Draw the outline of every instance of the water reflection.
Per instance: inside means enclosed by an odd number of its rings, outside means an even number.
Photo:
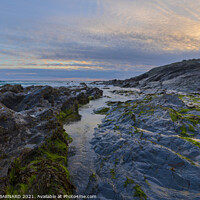
[[[103,89],[104,93],[104,97],[96,100],[90,101],[90,103],[81,107],[79,112],[82,117],[80,121],[69,124],[64,126],[67,133],[73,138],[73,142],[71,143],[70,148],[71,149],[75,148],[75,155],[69,156],[68,163],[68,169],[70,173],[72,181],[77,189],[76,194],[84,194],[84,192],[87,187],[88,182],[91,174],[96,171],[95,166],[94,160],[96,155],[91,146],[90,142],[93,137],[94,132],[94,128],[98,127],[98,125],[104,117],[104,115],[93,114],[93,110],[102,107],[107,106],[106,101],[125,101],[130,99],[130,97],[124,96],[117,94],[112,93],[111,91],[116,90],[121,90],[121,88],[112,86],[108,89]],[[136,90],[132,88],[131,89],[127,88],[126,90]]]

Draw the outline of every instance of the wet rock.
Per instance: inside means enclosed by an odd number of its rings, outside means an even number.
[[[50,193],[57,194],[70,194],[75,187],[70,183],[67,168],[67,155],[68,145],[72,139],[63,130],[63,121],[67,122],[80,119],[78,112],[78,105],[87,103],[92,99],[98,98],[102,95],[102,91],[96,88],[88,88],[79,87],[70,89],[65,87],[55,88],[48,86],[33,86],[24,88],[19,85],[5,85],[0,88],[0,174],[1,178],[0,185],[0,193],[3,194],[7,193],[12,194],[46,194]]]
[[[86,83],[82,82],[81,84],[80,82],[80,85],[86,88],[88,87]]]
[[[3,95],[0,95],[0,102],[4,104],[7,107],[13,110],[14,110],[18,109],[16,108],[21,101],[23,100],[24,96],[22,93],[17,93],[9,91],[5,92],[4,91]]]
[[[184,61],[171,64],[159,67],[154,68],[147,72],[139,76],[124,80],[116,80],[116,79],[108,81],[105,81],[104,84],[111,85],[113,85],[123,87],[136,87],[140,88],[144,90],[160,89],[171,90],[189,92],[197,92],[199,91],[200,71],[200,60],[198,59],[194,59],[190,60],[184,60]]]
[[[153,102],[152,100],[152,104],[156,105],[154,106],[159,105],[167,107],[171,107],[171,108],[175,107],[186,108],[186,107],[185,103],[181,100],[177,94],[172,95],[166,94],[164,95],[163,95],[157,98],[154,98]]]
[[[13,85],[7,84],[0,87],[0,92],[3,93],[10,91],[11,92],[15,93],[19,93],[23,92],[23,88],[24,89],[21,85]]]
[[[136,199],[140,196],[141,199],[160,199],[164,200],[177,199],[199,199],[200,181],[198,174],[200,173],[200,134],[200,121],[198,116],[193,114],[198,112],[199,107],[192,108],[188,108],[185,99],[197,102],[199,95],[197,94],[193,96],[173,94],[156,94],[146,95],[142,94],[140,99],[131,101],[114,103],[110,104],[111,108],[99,128],[95,130],[95,136],[91,142],[98,156],[96,160],[97,168],[96,170],[97,182],[91,182],[90,188],[93,188],[93,193],[97,194],[97,198],[102,199]]]
[[[88,88],[87,91],[88,96],[89,95],[94,99],[96,99],[102,97],[103,93],[103,91],[97,88]]]

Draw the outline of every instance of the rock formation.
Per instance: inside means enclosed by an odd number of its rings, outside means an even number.
[[[200,92],[200,84],[199,86],[200,78],[200,59],[195,59],[191,60],[186,60],[168,65],[163,66],[154,68],[147,72],[139,76],[124,80],[113,80],[105,82],[103,83],[124,87],[137,87],[141,89],[148,90],[157,89],[168,90],[172,90],[186,92]]]
[[[78,112],[78,105],[88,103],[92,99],[98,98],[102,96],[102,91],[97,88],[80,87],[72,88],[67,88],[63,87],[55,88],[48,86],[33,86],[24,88],[20,85],[5,85],[0,87],[0,194],[71,194],[74,187],[69,180],[69,174],[67,170],[67,149],[71,139],[63,128],[63,121],[68,122],[80,119]]]
[[[199,199],[200,195],[200,179],[199,175],[200,171],[200,94],[187,94],[183,95],[173,94],[147,94],[134,92],[136,94],[130,93],[130,99],[135,99],[124,102],[108,102],[108,108],[102,108],[102,112],[99,110],[95,113],[106,112],[106,116],[99,128],[95,130],[95,136],[92,141],[93,146],[95,151],[98,155],[96,162],[97,168],[96,173],[92,176],[88,192],[90,194],[97,194],[98,199],[114,199],[118,200],[145,199],[167,200],[178,199]],[[188,106],[189,102],[193,107]],[[127,91],[125,91],[124,95],[127,95]]]

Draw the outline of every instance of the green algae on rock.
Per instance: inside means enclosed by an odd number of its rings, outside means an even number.
[[[110,109],[102,123],[95,131],[95,137],[91,140],[95,151],[98,156],[96,160],[97,170],[96,174],[102,181],[95,191],[100,196],[107,196],[107,192],[103,192],[101,188],[109,188],[109,191],[113,198],[118,199],[146,199],[150,198],[155,199],[173,199],[174,194],[179,199],[186,199],[190,196],[198,197],[200,185],[198,175],[200,171],[199,156],[199,136],[200,124],[198,120],[198,111],[194,108],[190,109],[179,97],[177,94],[165,94],[149,95],[141,94],[140,98],[125,102],[109,102]]]
[[[53,88],[49,86],[34,86],[23,88],[10,85],[0,87],[0,107],[2,108],[0,112],[0,129],[4,142],[0,154],[0,172],[1,177],[0,182],[0,194],[31,194],[35,195],[40,194],[73,194],[74,187],[71,183],[69,173],[67,169],[68,153],[68,145],[72,140],[63,128],[63,123],[67,123],[81,118],[78,112],[78,105],[88,103],[90,98],[96,99],[102,96],[102,91],[97,88],[83,88],[79,87],[71,89],[65,87]]]
[[[139,197],[140,200],[146,200],[147,198],[146,194],[144,192],[138,184],[135,185],[137,186],[134,186],[135,191],[134,196],[135,197]]]
[[[97,110],[94,111],[95,114],[102,114],[103,115],[107,114],[110,109],[109,107],[105,107],[101,108]]]
[[[63,130],[61,125],[60,128],[49,138],[47,138],[42,146],[38,148],[33,150],[25,149],[24,151],[13,163],[9,173],[10,177],[9,182],[6,189],[6,194],[22,194],[20,195],[29,194],[65,194],[72,194],[74,187],[70,182],[69,177],[69,173],[67,169],[67,155],[68,145],[71,141],[70,137]]]

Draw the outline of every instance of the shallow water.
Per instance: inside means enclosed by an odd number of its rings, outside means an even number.
[[[95,171],[95,165],[94,161],[96,156],[94,151],[90,142],[93,137],[94,129],[98,127],[98,124],[101,124],[101,120],[105,117],[104,115],[94,114],[92,110],[107,106],[106,101],[126,101],[130,99],[130,97],[127,97],[116,94],[111,93],[110,91],[115,90],[122,89],[118,87],[112,87],[109,89],[103,89],[104,93],[104,97],[96,100],[90,101],[90,103],[80,108],[79,112],[82,117],[80,121],[69,124],[64,126],[67,133],[73,138],[73,142],[70,145],[70,154],[71,149],[75,149],[75,155],[69,156],[68,161],[68,169],[71,176],[71,180],[76,187],[77,188],[76,193],[79,194],[84,194],[88,184],[89,178]],[[112,98],[108,98],[108,96]]]

